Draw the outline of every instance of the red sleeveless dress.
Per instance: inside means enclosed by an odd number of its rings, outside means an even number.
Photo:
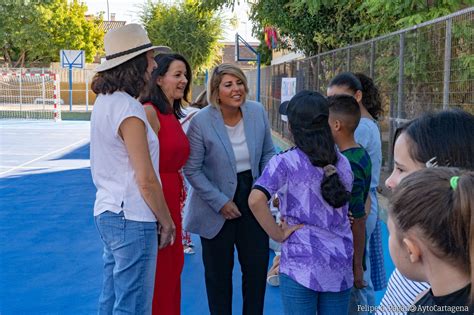
[[[168,246],[163,249],[159,250],[158,254],[152,310],[153,315],[180,315],[181,285],[181,281],[180,277],[184,263],[184,257],[182,241],[182,224],[181,207],[183,203],[184,195],[183,179],[180,171],[188,159],[190,151],[190,147],[189,142],[178,120],[174,114],[162,114],[155,108],[160,125],[158,136],[160,148],[159,159],[159,170],[164,196],[172,218],[176,228],[176,239],[172,246]]]

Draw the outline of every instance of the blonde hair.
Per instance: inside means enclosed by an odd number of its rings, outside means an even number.
[[[214,68],[212,72],[208,81],[207,88],[207,93],[208,101],[212,106],[219,107],[219,86],[221,82],[224,75],[231,75],[236,77],[243,82],[246,94],[248,94],[248,86],[247,79],[245,75],[241,69],[235,65],[227,63],[223,63]],[[244,97],[244,103],[246,98]]]

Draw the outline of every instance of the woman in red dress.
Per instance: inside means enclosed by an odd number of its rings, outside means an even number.
[[[153,315],[180,315],[181,282],[180,277],[183,268],[184,258],[182,239],[182,227],[181,206],[184,199],[183,179],[180,172],[188,158],[190,149],[188,140],[180,125],[179,118],[183,118],[182,107],[182,99],[186,101],[191,82],[191,69],[185,58],[178,54],[161,54],[155,57],[158,66],[152,73],[151,85],[142,99],[149,123],[158,136],[160,149],[159,156],[159,171],[165,199],[176,227],[176,239],[173,245],[160,250],[158,254],[152,310]]]

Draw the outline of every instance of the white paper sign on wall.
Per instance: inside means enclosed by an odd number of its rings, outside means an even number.
[[[290,77],[288,78],[282,78],[281,91],[281,102],[288,101],[296,94],[296,78]],[[288,121],[287,116],[285,115],[281,115],[281,119],[286,122]]]

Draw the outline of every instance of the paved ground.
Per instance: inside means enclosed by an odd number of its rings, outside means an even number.
[[[0,315],[33,314],[95,314],[102,280],[102,246],[93,222],[92,209],[95,196],[95,188],[91,180],[89,156],[89,121],[66,121],[58,122],[46,121],[0,120],[0,234]],[[208,314],[200,243],[198,237],[194,236],[196,255],[186,255],[182,279],[182,315]],[[274,315],[282,314],[281,301],[278,288],[268,286],[265,303],[265,314]],[[234,314],[241,313],[242,306],[240,268],[236,260],[234,276]],[[386,245],[384,250],[387,275],[393,268]],[[382,232],[383,244],[387,244],[388,235],[384,223]],[[376,298],[379,302],[384,292],[377,292]],[[380,194],[382,206],[386,199]]]

